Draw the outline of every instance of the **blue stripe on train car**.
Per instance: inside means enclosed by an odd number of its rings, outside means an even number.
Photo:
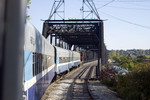
[[[72,67],[72,62],[70,63],[68,63],[68,68],[71,69]]]
[[[33,69],[32,65],[33,63],[33,59],[32,52],[30,51],[24,51],[24,76],[25,78],[24,79],[25,81],[30,80],[33,76]]]
[[[45,91],[48,87],[54,77],[55,73],[54,72],[54,68],[52,69],[38,81],[31,87],[28,89],[28,100],[41,100],[42,97],[45,92]],[[26,90],[25,95],[27,95],[27,91]]]
[[[68,63],[61,65],[58,64],[57,67],[57,74],[61,74],[60,73],[65,71],[68,70]]]
[[[59,57],[57,57],[57,64],[59,64]]]
[[[72,66],[78,66],[80,63],[80,61],[74,62],[74,65]]]

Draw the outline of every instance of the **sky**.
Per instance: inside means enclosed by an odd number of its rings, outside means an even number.
[[[150,49],[150,0],[93,0],[95,4],[101,19],[104,20],[104,41],[108,50],[117,50],[124,49],[122,50],[133,49]],[[43,25],[43,21],[41,20],[47,20],[49,17],[50,13],[54,0],[31,0],[30,9],[27,9],[27,14],[30,15],[30,21],[42,34]],[[65,0],[65,19],[77,19],[82,18],[82,13],[80,10],[82,6],[82,0]]]

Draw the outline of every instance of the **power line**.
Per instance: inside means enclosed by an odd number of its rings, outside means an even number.
[[[104,7],[110,4],[111,3],[112,3],[116,0],[113,0],[105,4],[98,8],[97,9],[103,8]]]
[[[93,6],[90,4],[89,0],[86,0],[87,2],[90,6],[92,10],[94,12],[98,19],[100,19],[100,17],[98,13],[94,3],[92,2],[94,6],[94,8],[93,8]],[[94,9],[95,8],[95,9]],[[96,9],[96,10],[95,10]]]
[[[142,7],[146,7],[147,8],[148,7],[149,9],[150,5],[144,5],[140,3],[141,4],[133,2],[131,3],[132,2],[128,3],[130,2],[126,3],[129,4],[133,6],[137,6],[140,7],[138,6]],[[144,1],[144,3],[145,3],[145,2]],[[147,4],[148,4],[148,3],[147,2]]]
[[[100,20],[100,17],[96,7],[94,2],[93,1],[93,0],[92,1],[92,2],[94,6],[94,8],[96,12],[99,17]]]
[[[98,9],[102,8],[106,6],[107,6],[115,1],[116,2],[144,2],[148,0],[143,1],[145,0],[139,1],[140,0],[127,1],[128,0],[125,1],[113,0],[111,1],[110,1],[100,7],[96,8]],[[150,10],[150,9],[144,9],[146,10]],[[135,9],[133,8],[129,8],[130,9]],[[124,8],[124,9],[128,9],[128,8]],[[98,2],[98,1],[97,0],[97,2]],[[114,8],[115,8],[115,7],[114,6]],[[117,8],[117,7],[116,6],[116,8]],[[122,8],[123,8],[123,7],[122,6]],[[139,8],[139,10],[140,10],[140,9]]]
[[[117,8],[126,9],[139,10],[145,10],[150,11],[150,9],[140,8],[133,8],[121,7],[112,6],[108,6],[106,7]]]
[[[117,2],[148,2],[150,0],[124,0],[120,1],[122,0],[117,0]]]
[[[148,29],[150,29],[150,27],[148,26],[146,26],[135,23],[122,19],[109,14],[105,13],[101,11],[100,12],[113,18],[120,21],[130,24],[141,27]]]
[[[123,1],[119,0],[115,0],[115,2],[122,2],[126,3],[131,2],[149,2],[150,0],[121,0]],[[104,1],[97,0],[97,1],[94,2],[108,2],[106,0]],[[111,1],[110,0],[110,2],[111,2]]]

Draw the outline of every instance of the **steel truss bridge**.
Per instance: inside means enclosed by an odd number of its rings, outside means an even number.
[[[82,19],[77,19],[65,20],[65,13],[64,9],[65,1],[63,0],[54,0],[54,3],[51,10],[50,14],[49,19],[44,21],[43,28],[43,33],[42,33],[45,38],[50,38],[50,43],[56,46],[58,46],[70,50],[72,46],[74,46],[74,50],[85,51],[89,51],[93,53],[94,56],[94,52],[97,56],[98,61],[98,65],[97,69],[101,69],[101,65],[107,63],[107,56],[106,47],[104,43],[104,37],[103,24],[103,20],[100,19],[98,12],[93,1],[94,0],[83,0],[82,9]],[[93,16],[97,17],[95,18],[97,19],[93,19]]]

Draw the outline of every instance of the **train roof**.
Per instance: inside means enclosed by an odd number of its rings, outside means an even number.
[[[54,47],[49,43],[47,39],[44,38],[46,37],[43,37],[41,33],[27,20],[26,22],[25,29],[25,34],[24,39],[25,37],[24,42],[24,48],[25,50],[34,52],[41,53],[47,55],[53,55],[55,54],[49,52],[52,51],[52,52],[54,51]]]

